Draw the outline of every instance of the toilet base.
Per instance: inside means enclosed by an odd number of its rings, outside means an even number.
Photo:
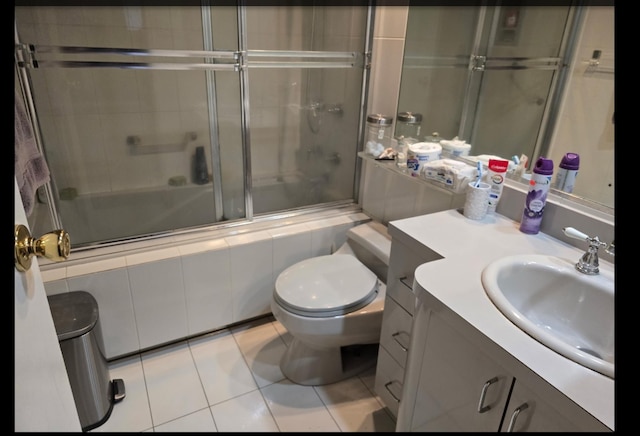
[[[294,337],[292,342],[287,349],[280,362],[281,371],[288,379],[297,384],[314,386],[334,383],[356,375],[375,366],[377,360],[378,344],[353,345],[341,347],[318,349],[312,348]]]

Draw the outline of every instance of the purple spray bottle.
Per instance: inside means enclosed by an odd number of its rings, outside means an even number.
[[[523,214],[520,225],[520,231],[529,234],[536,234],[539,232],[547,196],[551,183],[553,172],[553,160],[541,157],[537,160],[533,169],[531,179],[529,182],[529,190],[526,197]]]

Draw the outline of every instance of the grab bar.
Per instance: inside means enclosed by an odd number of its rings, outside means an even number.
[[[182,151],[187,148],[188,143],[197,139],[197,133],[193,132],[187,132],[184,137],[182,142],[177,144],[143,144],[139,135],[129,135],[126,139],[126,143],[130,148],[131,154],[135,155],[168,152],[175,152]]]

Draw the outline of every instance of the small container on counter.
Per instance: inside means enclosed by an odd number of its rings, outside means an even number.
[[[443,156],[447,157],[468,156],[472,145],[466,143],[464,140],[460,140],[457,136],[450,140],[441,140],[440,143],[442,147],[443,151]]]
[[[395,132],[395,136],[398,140],[402,136],[407,142],[419,142],[422,118],[422,114],[410,112],[399,112],[397,118]]]
[[[367,116],[367,132],[364,150],[366,154],[376,157],[380,156],[386,149],[391,147],[391,134],[393,119],[392,117],[380,114],[371,114]]]

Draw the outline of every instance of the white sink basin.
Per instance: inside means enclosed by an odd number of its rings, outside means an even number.
[[[586,367],[614,379],[614,272],[600,267],[600,274],[591,276],[578,272],[575,268],[575,262],[548,255],[518,255],[498,259],[487,266],[482,273],[482,281],[485,291],[493,303],[510,321],[541,343],[558,353]]]

